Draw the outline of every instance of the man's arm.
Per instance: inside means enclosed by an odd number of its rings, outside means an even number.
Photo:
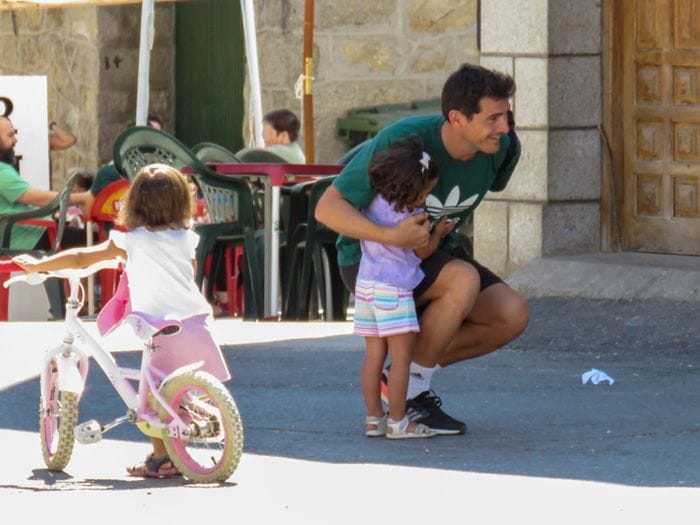
[[[16,199],[16,202],[31,205],[38,207],[42,207],[48,204],[57,196],[57,192],[39,189],[30,187]]]
[[[16,199],[16,202],[41,207],[45,206],[51,202],[59,193],[55,191],[44,190],[30,187]],[[83,193],[72,193],[70,197],[70,204],[79,205],[84,205],[86,202],[86,195]]]
[[[51,151],[64,150],[74,145],[77,141],[76,137],[71,133],[54,122],[52,122],[49,127],[49,146]]]
[[[413,249],[419,248],[427,243],[429,239],[428,222],[426,213],[410,216],[394,227],[388,227],[377,224],[369,219],[350,203],[335,186],[331,185],[324,193],[317,204],[315,211],[315,216],[317,220],[336,232],[351,238],[366,240]]]

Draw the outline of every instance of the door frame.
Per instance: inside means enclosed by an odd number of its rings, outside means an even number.
[[[623,98],[623,5],[619,0],[604,0],[602,12],[602,44],[603,120],[601,128],[602,154],[601,231],[601,251],[620,251],[625,249],[624,228],[624,154],[626,142],[623,121],[623,106],[619,102]]]

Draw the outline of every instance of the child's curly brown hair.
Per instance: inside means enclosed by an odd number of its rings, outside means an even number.
[[[405,209],[412,211],[417,205],[417,201],[430,183],[438,178],[438,167],[431,157],[426,168],[422,162],[423,156],[423,141],[418,135],[411,135],[393,143],[390,148],[375,155],[370,163],[369,168],[370,181],[375,190],[386,200],[394,205],[395,210],[399,212]]]
[[[140,170],[132,182],[119,215],[118,222],[130,230],[140,227],[144,227],[152,231],[188,228],[193,214],[193,200],[187,180],[178,170],[168,165],[160,164],[150,164]]]

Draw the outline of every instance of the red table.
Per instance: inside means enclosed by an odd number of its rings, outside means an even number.
[[[207,165],[219,174],[235,176],[252,176],[261,178],[265,186],[265,218],[264,222],[265,240],[265,275],[264,286],[265,290],[264,313],[266,318],[272,317],[276,318],[280,315],[279,300],[279,242],[280,220],[280,187],[294,175],[294,182],[301,182],[309,178],[339,174],[344,166],[340,165],[265,163],[212,163]]]

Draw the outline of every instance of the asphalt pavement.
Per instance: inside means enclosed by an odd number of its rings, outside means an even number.
[[[502,523],[513,520],[544,523],[659,523],[696,523],[700,502],[700,303],[662,300],[626,300],[544,297],[529,300],[532,321],[523,336],[493,354],[437,372],[432,384],[448,413],[467,422],[468,434],[398,442],[363,437],[364,410],[357,380],[364,348],[347,323],[247,323],[219,319],[215,326],[234,377],[228,384],[238,404],[245,427],[244,457],[229,482],[214,486],[196,486],[181,480],[139,480],[127,477],[123,468],[140,460],[148,451],[146,440],[131,427],[118,427],[99,444],[76,446],[66,473],[48,473],[42,462],[37,431],[38,379],[35,374],[42,350],[61,332],[57,323],[7,323],[0,326],[0,338],[6,360],[0,372],[0,440],[3,456],[0,491],[5,516],[14,512],[67,524],[85,516],[108,523],[127,520],[139,524],[168,518],[180,523],[210,515],[244,524],[271,523],[348,523],[381,521]],[[100,370],[94,366],[80,408],[80,421],[93,418],[106,422],[122,414],[123,408]],[[614,384],[582,384],[582,373],[595,368],[614,378]],[[128,333],[119,333],[108,343],[115,348],[137,348]],[[123,363],[138,363],[138,351],[117,354]]]

